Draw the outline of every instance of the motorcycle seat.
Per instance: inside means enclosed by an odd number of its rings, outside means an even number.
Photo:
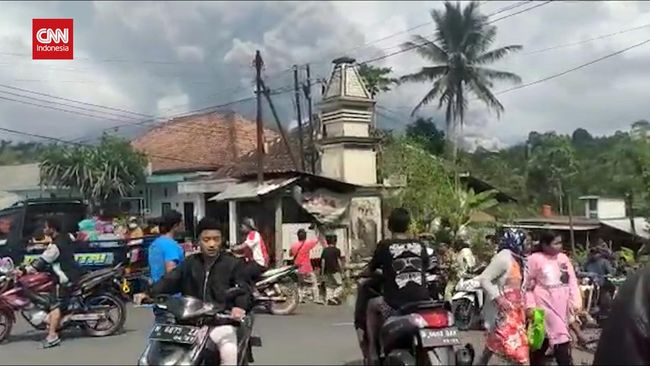
[[[423,310],[447,308],[448,303],[442,301],[428,300],[424,300],[426,301],[411,302],[404,305],[399,309],[398,308],[398,313],[402,315],[406,315]]]

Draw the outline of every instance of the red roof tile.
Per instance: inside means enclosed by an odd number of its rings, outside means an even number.
[[[264,159],[264,172],[269,173],[279,172],[300,171],[300,146],[297,128],[288,133],[289,145],[297,166],[294,165],[285,143],[280,134],[269,144]],[[257,173],[257,160],[256,151],[252,150],[246,156],[235,165],[226,166],[218,170],[215,176],[220,178],[229,177],[240,177]],[[309,126],[306,126],[303,136],[303,146],[305,151],[309,151]],[[308,157],[304,157],[306,171],[310,170]]]
[[[152,129],[140,137],[132,141],[132,145],[137,149],[147,154],[152,165],[153,172],[165,172],[203,170],[214,170],[235,164],[248,153],[256,149],[256,124],[233,112],[226,113],[220,112],[208,112],[210,113],[192,115],[173,119]],[[264,128],[265,141],[272,141],[280,135],[274,130]]]

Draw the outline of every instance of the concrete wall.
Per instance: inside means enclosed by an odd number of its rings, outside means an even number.
[[[172,209],[184,214],[184,210],[183,206],[185,202],[190,202],[194,203],[194,215],[197,222],[205,216],[205,200],[203,195],[198,193],[192,194],[178,194],[177,183],[162,183],[160,184],[148,184],[145,196],[145,207],[149,209],[148,217],[158,217],[162,215],[162,207],[163,203],[170,203]]]
[[[344,181],[355,184],[362,185],[373,185],[377,183],[376,152],[368,149],[345,149],[343,156],[344,174]]]
[[[616,199],[600,198],[598,201],[598,213],[599,219],[609,219],[622,218],[626,217],[626,204],[624,199]]]

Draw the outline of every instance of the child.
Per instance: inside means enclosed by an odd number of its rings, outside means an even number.
[[[336,247],[337,241],[337,236],[334,234],[328,234],[325,238],[327,243],[327,247],[323,249],[321,256],[321,275],[324,279],[326,288],[325,297],[325,302],[329,305],[340,304],[341,300],[340,297],[343,291],[341,270],[342,266],[341,251]]]

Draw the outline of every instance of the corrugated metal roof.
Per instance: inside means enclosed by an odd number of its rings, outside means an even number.
[[[629,217],[620,219],[605,219],[601,220],[602,224],[624,232],[631,234],[633,233]],[[639,217],[634,218],[635,231],[637,236],[647,239],[650,239],[650,226],[645,218]]]
[[[524,229],[535,229],[558,230],[567,231],[571,230],[571,225],[553,224],[545,224],[521,224],[503,225],[504,227],[508,227]],[[574,225],[573,228],[574,231],[587,231],[594,230],[600,228],[600,225]]]
[[[33,164],[8,165],[0,166],[0,190],[5,191],[13,191],[36,190],[40,189],[40,168],[38,163],[31,163]]]
[[[265,180],[261,186],[258,186],[257,181],[248,181],[229,185],[224,191],[210,198],[209,201],[220,201],[241,200],[255,198],[263,196],[288,185],[298,180],[300,177],[293,177],[289,178],[282,178]]]

